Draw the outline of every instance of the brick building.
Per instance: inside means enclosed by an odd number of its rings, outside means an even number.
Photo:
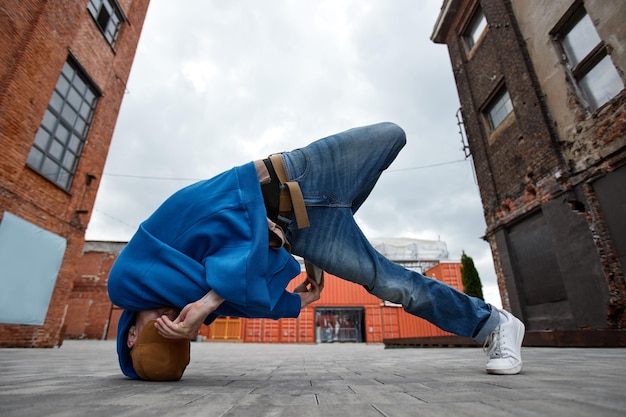
[[[67,317],[67,307],[77,267],[82,255],[85,229],[89,221],[113,131],[150,0],[90,0],[74,1],[8,0],[0,2],[0,153],[0,319],[0,346],[48,347],[61,345]]]
[[[81,339],[105,339],[110,335],[115,335],[116,325],[118,317],[114,316],[115,322],[111,325],[110,321],[113,311],[113,307],[107,293],[107,279],[114,262],[127,242],[120,242],[86,241],[84,247],[83,254],[78,264],[71,294],[67,303],[68,305],[66,321],[66,338]]]
[[[377,343],[389,338],[412,338],[450,335],[431,324],[407,313],[399,306],[383,302],[360,286],[327,274],[321,299],[305,308],[298,318],[276,320],[266,319],[220,318],[210,326],[203,326],[200,334],[205,340],[265,343],[304,343],[359,342]],[[116,337],[117,323],[122,310],[111,304],[106,292],[106,281],[113,263],[125,245],[125,242],[109,242],[87,241],[85,245],[83,257],[77,269],[77,274],[68,303],[66,338],[112,339]],[[462,291],[461,263],[449,261],[446,242],[406,239],[384,239],[371,242],[379,251],[389,258],[410,268],[442,281]],[[304,272],[291,282],[287,289],[291,291],[304,279]]]
[[[522,318],[530,331],[574,331],[582,329],[621,329],[626,325],[624,269],[626,262],[626,95],[624,88],[626,64],[626,2],[595,0],[445,0],[431,38],[433,42],[447,45],[461,105],[462,121],[478,182],[487,226],[486,237],[492,249],[503,306]],[[599,332],[575,332],[582,338]]]

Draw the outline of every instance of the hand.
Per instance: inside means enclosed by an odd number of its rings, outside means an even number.
[[[319,285],[314,278],[307,275],[306,279],[294,289],[294,293],[297,293],[301,298],[301,309],[308,305],[320,299],[321,293],[324,287],[324,273],[322,275]]]
[[[181,311],[177,318],[173,321],[164,315],[157,319],[155,325],[159,334],[165,338],[176,339],[195,339],[204,321],[210,313],[214,311],[224,300],[212,290],[200,300],[186,305]]]

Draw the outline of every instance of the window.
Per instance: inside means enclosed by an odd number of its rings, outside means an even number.
[[[27,165],[66,191],[70,189],[79,159],[93,115],[98,97],[98,92],[81,72],[78,65],[70,58],[65,64],[60,75],[27,160]]]
[[[89,0],[87,7],[94,20],[102,33],[111,46],[114,46],[122,23],[125,19],[118,4],[115,0]]]
[[[487,26],[487,22],[483,12],[481,8],[478,8],[474,14],[465,32],[464,36],[470,50],[476,45]]]
[[[513,110],[513,108],[510,96],[507,90],[503,90],[502,92],[497,95],[491,103],[487,106],[486,110],[486,114],[490,124],[490,126],[494,131]]]
[[[563,58],[574,82],[588,107],[593,111],[601,106],[621,91],[624,86],[620,77],[608,54],[606,46],[600,38],[590,17],[581,5],[572,14],[562,26],[560,30],[555,33],[555,38],[563,51]]]

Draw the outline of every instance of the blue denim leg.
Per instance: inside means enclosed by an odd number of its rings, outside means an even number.
[[[402,305],[407,312],[427,320],[444,330],[463,336],[471,337],[481,344],[499,323],[498,311],[479,299],[468,296],[443,283],[407,269],[386,259],[372,247],[354,220],[353,215],[369,195],[381,174],[393,161],[406,142],[404,131],[393,123],[381,123],[374,125],[352,129],[317,141],[303,148],[281,154],[289,177],[298,182],[302,190],[310,223],[310,228],[298,229],[293,222],[287,231],[293,253],[307,259],[329,273],[364,286],[371,293],[382,299]]]

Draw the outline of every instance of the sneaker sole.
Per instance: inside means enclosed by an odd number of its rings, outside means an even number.
[[[512,368],[504,369],[488,369],[486,370],[488,374],[499,375],[514,375],[520,373],[522,368],[522,363],[520,362],[519,364]]]

